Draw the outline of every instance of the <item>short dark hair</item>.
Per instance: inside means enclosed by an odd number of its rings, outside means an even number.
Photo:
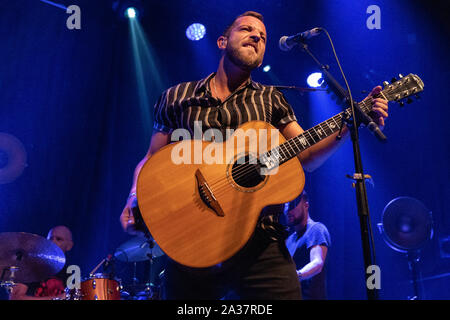
[[[301,194],[295,199],[290,202],[289,201],[288,207],[288,211],[292,210],[293,209],[298,206],[302,199],[306,202],[310,201],[309,200],[308,195],[306,191],[307,190],[303,190]]]
[[[258,19],[262,22],[264,22],[264,20],[263,15],[257,12],[253,11],[247,11],[235,18],[232,22],[232,23],[227,26],[222,34],[222,36],[228,37],[231,29],[233,26],[236,20],[242,17],[249,16],[250,16],[254,17]]]
[[[309,198],[307,193],[305,189],[304,189],[300,195],[300,197],[299,195],[300,199],[305,199],[303,200],[307,202],[308,200],[309,202]]]

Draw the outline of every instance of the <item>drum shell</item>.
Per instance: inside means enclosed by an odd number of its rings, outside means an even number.
[[[85,280],[81,282],[80,286],[81,294],[81,300],[121,300],[120,289],[120,282],[115,279],[110,279],[106,276],[96,275]]]

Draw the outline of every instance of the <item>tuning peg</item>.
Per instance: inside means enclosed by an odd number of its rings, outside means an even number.
[[[404,107],[404,102],[402,101],[398,101],[398,104],[401,106],[399,107]]]
[[[410,98],[408,98],[406,102],[407,103],[409,104],[413,102],[414,101]]]
[[[403,78],[403,76],[400,72],[398,75],[399,79]]]
[[[385,87],[389,85],[389,82],[388,81],[384,81],[382,84],[384,85],[382,86],[386,86]]]
[[[397,81],[397,80],[394,76],[391,80],[392,83]]]
[[[421,98],[419,94],[416,94],[415,97],[418,101],[420,98]]]

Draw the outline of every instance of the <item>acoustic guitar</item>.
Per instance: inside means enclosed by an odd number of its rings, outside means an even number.
[[[200,268],[210,267],[230,258],[247,243],[253,232],[261,212],[267,206],[285,203],[294,200],[304,188],[304,172],[296,155],[339,130],[342,123],[342,118],[351,116],[350,108],[342,112],[295,137],[287,140],[270,124],[262,121],[252,121],[242,124],[225,142],[193,140],[185,140],[170,144],[160,149],[143,166],[137,179],[137,196],[139,207],[145,224],[160,247],[170,258],[185,266]],[[423,90],[424,84],[417,75],[410,74],[390,84],[384,82],[384,87],[378,96],[390,101],[400,101]],[[372,104],[369,97],[358,104],[364,113],[371,112]],[[199,155],[208,155],[209,159],[198,160]]]

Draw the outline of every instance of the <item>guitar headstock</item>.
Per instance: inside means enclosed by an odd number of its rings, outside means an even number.
[[[404,99],[408,98],[406,102],[410,104],[413,100],[409,96],[415,95],[419,99],[418,93],[423,91],[424,85],[423,81],[416,75],[410,74],[404,77],[400,73],[398,80],[393,77],[391,85],[387,81],[383,82],[384,87],[381,93],[388,101],[393,101],[398,102],[402,107],[404,104]]]

